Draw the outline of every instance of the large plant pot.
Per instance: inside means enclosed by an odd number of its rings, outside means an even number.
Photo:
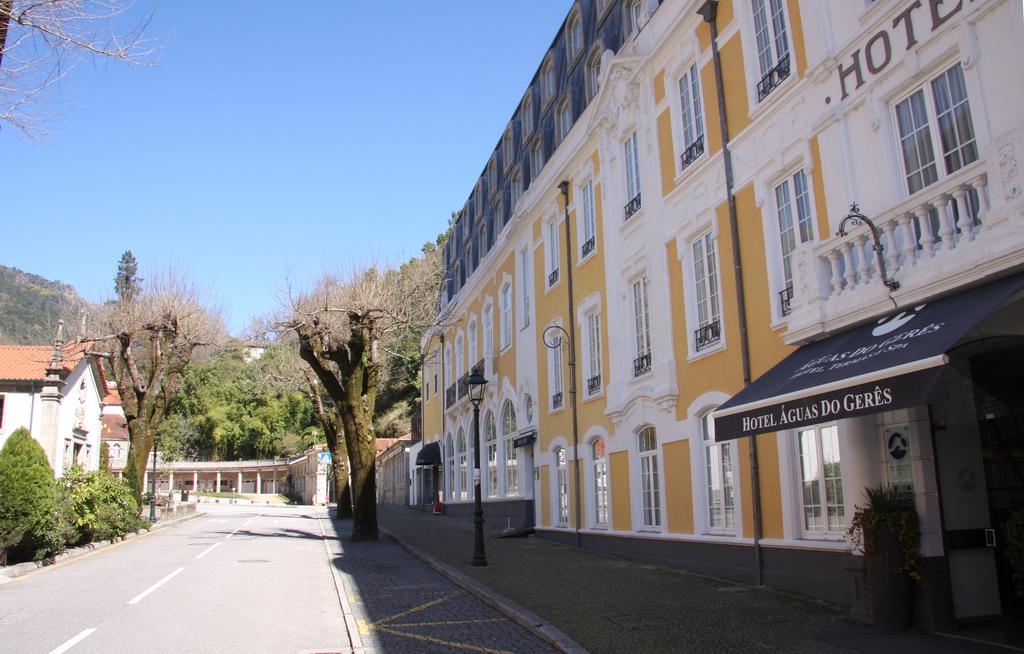
[[[903,560],[902,548],[894,532],[882,522],[876,529],[876,551],[865,559],[869,601],[873,624],[876,628],[888,631],[896,631],[908,629],[911,625],[913,592],[912,581],[908,574],[896,572]]]

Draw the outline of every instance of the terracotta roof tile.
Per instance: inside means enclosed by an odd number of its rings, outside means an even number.
[[[53,345],[37,345],[29,346],[1,345],[0,350],[0,380],[9,381],[43,381],[46,376],[46,370],[50,363],[53,350]],[[85,348],[79,344],[67,344],[64,349],[64,360],[62,368],[68,372],[74,369],[85,356]]]
[[[128,440],[129,437],[127,429],[127,424],[125,420],[122,416],[106,414],[102,416],[102,425],[101,438],[106,439],[115,439]]]

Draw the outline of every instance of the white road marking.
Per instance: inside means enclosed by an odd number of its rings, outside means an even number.
[[[216,547],[223,543],[221,542],[216,542],[195,557],[195,559],[200,559],[202,558]]]
[[[74,645],[83,640],[97,630],[97,628],[89,628],[82,631],[72,638],[56,648],[52,650],[49,654],[62,654],[72,648]]]
[[[182,567],[177,569],[144,591],[127,602],[130,605],[136,604],[157,589],[169,581],[174,577],[186,569]]]

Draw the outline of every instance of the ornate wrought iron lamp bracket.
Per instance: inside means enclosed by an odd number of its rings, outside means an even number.
[[[843,219],[836,234],[839,238],[847,235],[846,227],[847,223],[856,226],[866,224],[872,233],[873,243],[872,248],[876,254],[877,261],[882,283],[892,291],[900,289],[900,283],[888,275],[883,255],[884,247],[881,242],[878,229],[871,219],[860,212],[858,205],[855,201],[851,204],[850,211]]]

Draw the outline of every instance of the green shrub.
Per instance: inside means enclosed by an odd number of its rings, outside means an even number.
[[[63,515],[56,502],[54,476],[44,451],[25,428],[19,428],[12,433],[0,451],[0,549],[10,562],[29,559],[39,559],[58,552],[63,548],[66,536],[66,528],[61,519]]]
[[[127,484],[103,470],[88,472],[77,466],[73,466],[60,481],[60,495],[64,505],[68,507],[76,534],[74,540],[75,544],[108,539],[124,535],[137,529],[139,523],[137,505]]]

